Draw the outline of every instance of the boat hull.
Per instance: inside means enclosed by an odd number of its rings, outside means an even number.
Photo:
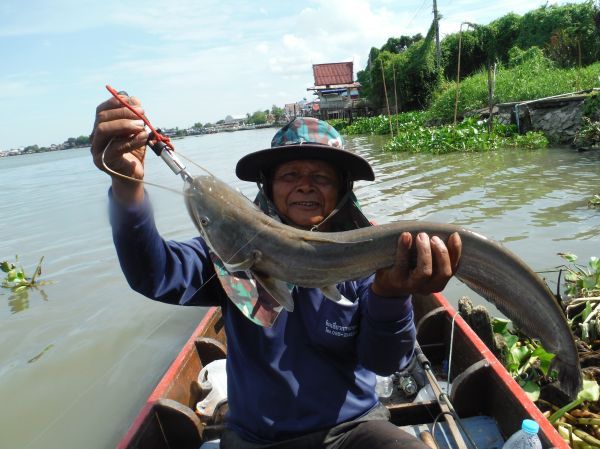
[[[451,360],[449,376],[452,383],[451,400],[461,419],[483,415],[493,418],[504,439],[519,429],[522,419],[533,419],[541,425],[539,435],[544,448],[554,447],[568,449],[568,446],[539,410],[507,372],[501,363],[441,294],[426,295],[413,298],[418,342],[434,367],[441,367],[445,360]],[[147,400],[124,437],[118,444],[118,449],[169,449],[198,448],[205,441],[217,437],[222,427],[201,420],[194,410],[200,394],[197,380],[200,370],[209,363],[226,356],[226,341],[223,322],[219,308],[214,307],[209,309],[201,322]],[[418,403],[392,400],[385,403],[390,411],[392,422],[399,426],[417,426],[424,423],[429,423],[441,412],[436,400],[423,400]]]

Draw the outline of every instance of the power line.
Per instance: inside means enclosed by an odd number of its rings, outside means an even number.
[[[407,25],[407,28],[409,28],[412,24],[416,18],[419,13],[421,12],[427,1],[428,0],[423,0],[422,4],[421,5],[417,10]]]

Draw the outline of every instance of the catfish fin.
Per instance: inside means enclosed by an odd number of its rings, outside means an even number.
[[[249,270],[252,275],[275,300],[289,312],[293,312],[294,308],[294,303],[290,291],[287,286],[287,283],[264,274]]]
[[[248,258],[240,262],[234,263],[228,263],[223,261],[225,268],[231,273],[242,271],[248,271],[261,259],[262,255],[260,251],[254,250]]]
[[[326,286],[319,288],[323,293],[325,297],[340,305],[345,306],[351,305],[354,303],[348,299],[341,294],[335,285]]]

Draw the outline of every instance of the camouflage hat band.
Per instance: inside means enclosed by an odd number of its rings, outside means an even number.
[[[326,161],[343,170],[349,172],[352,180],[374,180],[374,173],[369,163],[362,157],[344,149],[342,136],[329,123],[314,118],[302,117],[297,117],[278,131],[272,139],[271,148],[248,154],[239,160],[236,167],[236,174],[240,179],[248,181],[259,181],[261,172],[265,173],[279,164],[293,160],[310,159]]]

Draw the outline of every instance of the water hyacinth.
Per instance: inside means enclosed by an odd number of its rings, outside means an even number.
[[[450,124],[437,126],[430,126],[427,121],[429,116],[426,112],[408,112],[387,117],[383,115],[372,117],[365,117],[357,119],[351,124],[342,119],[329,122],[340,131],[347,135],[365,134],[374,135],[389,135],[391,126],[394,135],[384,147],[385,151],[400,152],[442,154],[454,152],[479,152],[507,148],[537,149],[548,147],[548,141],[542,132],[531,132],[524,135],[518,134],[515,125],[506,125],[495,122],[491,134],[488,130],[487,121],[474,118],[468,118],[455,125]]]

